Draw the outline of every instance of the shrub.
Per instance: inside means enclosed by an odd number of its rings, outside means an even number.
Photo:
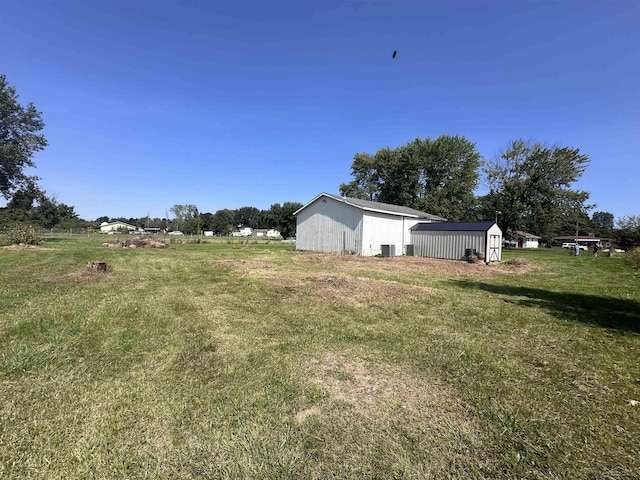
[[[43,242],[43,238],[33,227],[24,225],[20,225],[10,229],[7,235],[10,244],[18,244],[37,245]]]
[[[628,251],[626,255],[628,260],[636,269],[640,269],[640,247],[637,247],[633,249]]]

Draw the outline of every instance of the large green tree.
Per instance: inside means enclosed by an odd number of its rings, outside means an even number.
[[[285,202],[284,204],[274,203],[269,209],[262,212],[262,223],[265,228],[273,228],[278,230],[283,238],[290,238],[295,236],[296,230],[296,220],[293,213],[303,206],[300,202]]]
[[[0,194],[9,199],[15,190],[32,188],[37,178],[26,175],[25,167],[35,167],[33,160],[34,153],[44,149],[47,144],[45,137],[39,133],[44,127],[40,113],[31,102],[25,107],[18,102],[18,96],[14,87],[8,83],[5,75],[0,75]]]
[[[227,209],[221,209],[214,213],[210,227],[214,234],[219,235],[228,235],[233,229],[234,211]]]
[[[261,212],[258,208],[250,206],[245,206],[233,211],[233,216],[232,220],[234,226],[238,227],[238,226],[254,228],[261,228],[262,218]]]
[[[192,204],[175,204],[169,209],[174,216],[173,223],[173,230],[187,230],[188,233],[197,233],[201,223],[198,218],[199,216],[198,208]]]
[[[616,222],[616,226],[614,234],[616,244],[622,248],[627,249],[640,246],[640,215],[630,215],[621,218]]]
[[[546,240],[557,234],[580,230],[580,225],[591,224],[586,212],[593,207],[586,204],[589,197],[588,192],[571,189],[572,184],[578,180],[589,164],[588,156],[580,153],[578,149],[533,143],[515,139],[497,159],[486,164],[484,169],[491,191],[481,199],[480,213],[487,218],[492,218],[497,211],[501,212],[498,217],[500,227],[506,232],[518,230],[523,230],[540,235]]]
[[[614,215],[609,212],[605,212],[599,211],[593,213],[592,217],[592,221],[597,230],[599,236],[611,236],[613,232],[614,224]]]
[[[474,143],[462,136],[441,135],[434,140],[417,138],[408,144],[395,148],[382,148],[374,154],[364,153],[355,154],[351,169],[353,181],[340,185],[340,194],[352,197],[411,207],[444,217],[452,221],[469,219],[475,202],[474,191],[477,186],[481,156],[477,151]]]

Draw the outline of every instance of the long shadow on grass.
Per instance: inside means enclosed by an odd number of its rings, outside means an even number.
[[[608,328],[640,333],[640,302],[635,301],[572,293],[560,293],[542,289],[526,287],[505,285],[495,285],[482,282],[463,280],[454,280],[450,282],[457,287],[475,290],[479,289],[495,294],[510,297],[507,301],[518,305],[541,308],[561,319],[593,324]]]

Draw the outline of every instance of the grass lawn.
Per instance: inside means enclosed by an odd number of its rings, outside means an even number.
[[[617,479],[640,478],[640,395],[640,276],[620,257],[571,256],[562,250],[506,251],[503,264],[489,266],[407,257],[388,259],[294,252],[291,245],[243,243],[172,244],[170,249],[106,249],[98,238],[53,238],[38,248],[0,248],[0,478],[474,478]],[[105,260],[110,271],[103,276],[84,273],[87,261]]]

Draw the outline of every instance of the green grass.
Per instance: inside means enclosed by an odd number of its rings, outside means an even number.
[[[176,243],[166,250],[102,248],[105,237],[49,238],[40,249],[0,250],[0,478],[640,478],[640,408],[629,403],[640,398],[640,278],[622,257],[572,257],[560,250],[505,251],[505,259],[525,259],[510,265],[485,267],[456,263],[454,270],[424,259],[380,259],[296,253],[290,245],[236,242]],[[87,261],[107,261],[109,274],[94,277],[83,274]]]

